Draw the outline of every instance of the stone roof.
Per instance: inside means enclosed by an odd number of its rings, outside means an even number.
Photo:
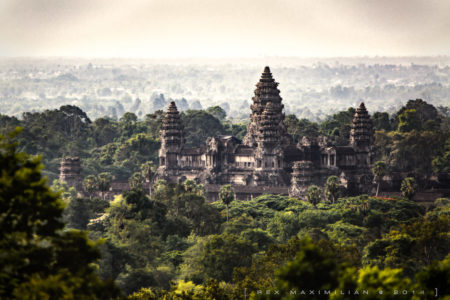
[[[234,154],[239,155],[253,155],[254,148],[243,145],[238,145],[235,150]]]

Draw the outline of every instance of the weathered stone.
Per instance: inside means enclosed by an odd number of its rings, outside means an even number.
[[[67,158],[63,158],[60,165],[60,172],[59,181],[67,183],[67,185],[71,187],[75,187],[80,192],[82,188],[81,171],[81,163],[79,157],[69,157]]]
[[[309,138],[303,137],[298,145],[294,145],[285,128],[282,99],[277,84],[273,78],[269,68],[266,66],[256,87],[251,108],[250,123],[243,141],[231,136],[220,136],[207,138],[204,146],[196,148],[184,148],[184,127],[175,104],[171,103],[164,118],[161,130],[161,148],[159,152],[160,165],[158,169],[156,179],[164,179],[170,182],[180,182],[186,179],[193,179],[206,185],[209,199],[216,199],[215,189],[208,190],[208,187],[215,187],[225,184],[233,184],[243,199],[249,199],[258,194],[257,189],[263,193],[288,193],[294,197],[303,197],[308,187],[312,184],[323,185],[328,176],[344,174],[340,178],[349,191],[368,190],[370,167],[372,163],[373,127],[363,102],[357,109],[352,124],[349,146],[334,146],[325,137]]]

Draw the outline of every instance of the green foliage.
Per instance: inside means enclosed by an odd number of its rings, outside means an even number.
[[[450,138],[448,137],[447,137],[444,148],[440,154],[439,154],[433,159],[432,164],[433,171],[436,173],[449,173],[450,171]]]
[[[412,200],[417,191],[418,187],[413,177],[408,177],[402,180],[401,189],[402,196],[408,199],[408,200]]]
[[[321,201],[322,196],[322,192],[320,188],[317,186],[313,185],[309,187],[306,194],[306,200],[315,206]]]
[[[328,176],[325,186],[325,194],[329,201],[333,203],[336,201],[339,195],[340,189],[340,182],[337,176],[330,176],[329,178]]]
[[[213,116],[217,119],[221,121],[224,121],[226,117],[226,113],[224,109],[223,109],[219,106],[213,106],[208,108],[207,107],[206,112],[207,112]]]
[[[228,208],[230,204],[235,198],[235,193],[233,188],[229,184],[221,187],[218,195],[220,200],[226,205],[227,209],[227,221],[229,216]]]
[[[149,181],[151,181],[152,180],[155,173],[157,167],[155,165],[152,161],[147,161],[140,165],[140,167],[142,176],[143,176],[144,180]]]
[[[376,195],[377,197],[379,192],[380,183],[387,170],[387,166],[385,162],[383,161],[376,161],[372,168],[372,172],[377,182],[377,186]]]
[[[389,118],[389,114],[385,112],[375,112],[371,117],[373,125],[375,130],[381,130],[390,131],[392,127],[391,126]]]
[[[114,298],[120,295],[118,290],[112,283],[100,280],[91,264],[99,258],[98,245],[88,240],[85,233],[77,231],[62,231],[64,225],[62,221],[63,204],[56,193],[50,190],[41,176],[42,166],[39,159],[16,151],[16,145],[10,141],[19,131],[6,138],[0,135],[0,226],[1,230],[0,239],[0,250],[2,254],[0,260],[0,298],[47,298],[54,297],[72,299],[76,297],[89,298]]]
[[[113,177],[109,172],[102,172],[104,173],[100,173],[97,177],[98,187],[99,191],[104,192],[108,191],[110,187]]]
[[[166,207],[162,204],[149,198],[142,190],[136,189],[125,193],[123,197],[119,197],[113,202],[108,210],[108,216],[105,222],[105,234],[110,240],[121,251],[111,254],[116,262],[121,260],[113,257],[125,256],[116,278],[118,285],[127,293],[133,292],[144,286],[159,284],[164,285],[162,281],[166,275],[160,273],[151,267],[155,264],[156,257],[160,255],[162,240],[164,232],[166,220]]]
[[[215,117],[209,113],[201,110],[189,110],[181,114],[182,119],[186,136],[186,146],[191,147],[196,147],[202,145],[209,136],[215,136],[222,135],[226,133],[224,128],[220,121]]]
[[[98,189],[98,180],[96,176],[92,175],[88,175],[88,176],[84,178],[82,183],[84,191],[86,191],[92,198],[92,194]]]
[[[406,105],[401,108],[394,116],[394,127],[398,126],[400,130],[400,123],[402,123],[402,117],[404,124],[406,132],[413,129],[420,130],[428,130],[432,131],[438,129],[441,121],[437,109],[433,105],[429,104],[421,99],[414,100],[409,100]],[[410,111],[406,113],[406,111]]]
[[[142,172],[136,172],[129,178],[129,182],[128,180],[131,189],[142,189],[144,180],[145,180],[141,173]]]
[[[398,129],[399,132],[409,132],[413,130],[415,130],[419,131],[422,129],[420,121],[418,114],[415,109],[410,109],[403,111],[398,117],[399,120]]]
[[[282,291],[286,292],[295,289],[300,291],[306,287],[310,290],[334,290],[338,285],[339,272],[338,265],[333,253],[322,250],[320,247],[313,243],[311,239],[306,238],[300,241],[300,249],[293,261],[287,263],[286,266],[280,268],[276,273],[277,279],[277,288]],[[297,295],[299,296],[288,296],[287,299],[297,299],[303,296]]]
[[[421,132],[414,130],[407,133],[401,133],[393,132],[386,135],[380,133],[377,135],[377,139],[385,141],[379,145],[378,141],[375,146],[381,149],[385,149],[386,153],[382,158],[394,171],[413,172],[421,176],[431,174],[432,168],[432,161],[438,154],[442,152],[445,143],[444,135],[439,132],[423,131]]]
[[[412,201],[382,199],[365,196],[338,198],[339,182],[336,177],[330,177],[324,187],[325,196],[330,202],[319,203],[322,195],[319,187],[311,188],[310,203],[279,195],[263,195],[250,201],[229,200],[206,203],[204,186],[187,179],[183,184],[154,183],[151,198],[141,189],[143,181],[152,181],[159,145],[159,131],[164,112],[158,110],[141,121],[133,113],[127,113],[118,121],[102,118],[91,123],[80,109],[65,106],[59,110],[28,114],[23,120],[0,116],[1,131],[19,125],[25,126],[17,147],[34,153],[42,153],[47,167],[44,173],[56,178],[61,155],[80,155],[83,163],[84,187],[90,199],[77,199],[75,191],[60,183],[55,183],[52,189],[60,191],[59,210],[65,202],[64,220],[69,220],[68,228],[89,228],[91,237],[102,238],[106,241],[101,247],[103,259],[93,264],[99,256],[87,248],[76,254],[69,253],[71,242],[83,245],[82,238],[62,232],[61,216],[53,236],[41,238],[42,234],[9,233],[7,225],[4,232],[15,237],[14,243],[1,244],[17,254],[13,259],[25,253],[30,257],[43,257],[42,262],[31,259],[12,263],[20,279],[14,288],[28,298],[39,293],[44,298],[48,295],[75,295],[82,287],[88,294],[91,288],[86,286],[86,279],[94,286],[103,284],[92,270],[97,269],[101,277],[114,279],[133,300],[140,297],[150,299],[225,299],[242,297],[242,290],[271,289],[295,283],[298,278],[308,277],[308,270],[321,270],[325,279],[331,274],[338,274],[332,285],[344,290],[388,288],[404,285],[409,288],[433,290],[432,280],[445,292],[445,283],[434,278],[433,271],[444,276],[448,270],[447,261],[432,262],[444,258],[448,247],[448,222],[450,207],[444,200],[438,200],[425,215],[425,209]],[[415,173],[416,178],[429,177],[432,172],[447,172],[448,133],[444,130],[447,120],[445,115],[434,116],[433,107],[416,99],[401,109],[390,123],[387,113],[375,113],[372,118],[376,131],[377,159],[385,161],[384,172],[397,171]],[[212,108],[208,111],[189,111],[183,114],[189,146],[201,145],[207,136],[230,134],[243,138],[247,124],[233,124],[231,120],[222,123],[221,110]],[[291,115],[286,117],[286,128],[297,143],[303,136],[314,137],[320,132],[339,145],[347,144],[354,109],[335,114],[320,125]],[[54,245],[61,235],[68,239],[57,251],[82,262],[91,262],[89,269],[66,262],[58,264],[67,266],[68,271],[56,270],[50,258],[56,255],[42,249],[44,245]],[[132,190],[110,202],[94,197],[95,191],[108,192],[112,177],[122,180],[131,179]],[[24,224],[34,224],[34,230],[49,223],[34,221],[31,213]],[[28,236],[32,242],[26,241],[29,248],[25,249],[22,236]],[[373,171],[378,184],[383,172]],[[389,131],[401,123],[403,132]],[[315,259],[325,254],[329,257],[321,262]],[[325,285],[332,283],[328,280],[318,280]],[[4,277],[2,269],[1,283],[11,277]],[[417,273],[416,281],[405,281],[406,276],[412,280]],[[309,242],[299,239],[311,235]],[[35,198],[24,192],[21,197]],[[325,263],[332,260],[337,268]],[[442,119],[445,126],[437,130]],[[334,295],[330,298],[341,298],[346,296]],[[312,259],[300,259],[301,254]],[[11,221],[16,226],[22,222]]]
[[[353,117],[355,113],[355,109],[351,107],[346,111],[342,111],[330,117],[326,120],[321,123],[319,127],[321,133],[332,138],[338,145],[347,145],[349,140],[350,132],[350,127]]]
[[[422,271],[416,275],[416,284],[415,288],[419,290],[426,290],[426,295],[421,297],[421,299],[436,299],[435,289],[437,289],[440,296],[448,298],[450,294],[450,287],[449,283],[450,273],[450,255],[447,255],[446,258],[441,261],[435,261],[430,265]]]
[[[404,224],[397,229],[392,229],[387,236],[370,243],[366,246],[363,261],[364,264],[375,264],[381,267],[404,268],[406,274],[411,276],[417,272],[421,266],[430,265],[433,260],[439,260],[444,258],[447,254],[447,250],[450,246],[447,234],[450,228],[449,218],[446,216],[442,216],[435,220],[420,219],[408,225]]]
[[[187,279],[197,280],[201,278],[205,280],[208,278],[214,278],[222,281],[231,281],[234,267],[245,267],[251,265],[251,255],[256,252],[256,248],[248,241],[244,240],[233,234],[223,234],[221,235],[213,235],[209,237],[207,241],[199,240],[200,245],[193,245],[194,248],[188,251],[188,253],[194,251],[193,249],[198,249],[199,252],[194,261],[188,259],[189,269],[192,273]],[[198,271],[193,274],[192,270]]]
[[[88,206],[86,204],[87,199],[79,198],[78,197],[71,200],[64,213],[66,215],[67,227],[80,230],[86,230],[90,217]]]
[[[306,119],[298,119],[295,115],[291,114],[285,117],[284,123],[286,127],[287,132],[292,136],[294,142],[297,143],[305,136],[309,138],[317,137],[319,134],[319,128],[318,124],[310,121]]]

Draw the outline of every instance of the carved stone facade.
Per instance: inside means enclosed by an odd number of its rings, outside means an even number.
[[[373,157],[373,130],[371,120],[363,103],[357,108],[352,124],[349,146],[336,146],[328,142],[326,137],[319,137],[312,139],[304,138],[295,146],[284,125],[283,104],[278,85],[273,78],[269,67],[265,67],[260,80],[256,85],[251,109],[250,122],[246,135],[242,141],[232,136],[209,137],[203,146],[196,148],[185,148],[183,125],[174,102],[171,103],[166,113],[161,130],[161,148],[159,152],[159,166],[156,178],[172,182],[181,182],[189,178],[205,184],[209,199],[215,199],[217,187],[224,184],[232,184],[237,193],[247,199],[262,193],[284,193],[301,198],[310,184],[322,185],[330,175],[340,176],[342,183],[350,193],[369,191],[372,187],[370,169]]]

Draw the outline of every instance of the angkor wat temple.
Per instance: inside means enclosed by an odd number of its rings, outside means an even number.
[[[209,137],[203,146],[196,148],[185,148],[184,129],[180,115],[174,102],[170,103],[161,128],[161,147],[159,151],[159,167],[155,178],[178,183],[190,178],[205,185],[210,200],[216,199],[220,185],[232,184],[239,199],[249,199],[264,193],[287,194],[300,198],[311,184],[323,185],[329,176],[337,175],[349,194],[368,192],[372,189],[371,166],[373,162],[373,126],[363,102],[357,109],[352,122],[349,142],[347,146],[336,146],[329,142],[326,137],[309,138],[305,137],[296,145],[287,131],[284,122],[283,104],[278,85],[273,78],[269,66],[265,68],[255,90],[249,123],[246,135],[242,141],[232,136]]]

